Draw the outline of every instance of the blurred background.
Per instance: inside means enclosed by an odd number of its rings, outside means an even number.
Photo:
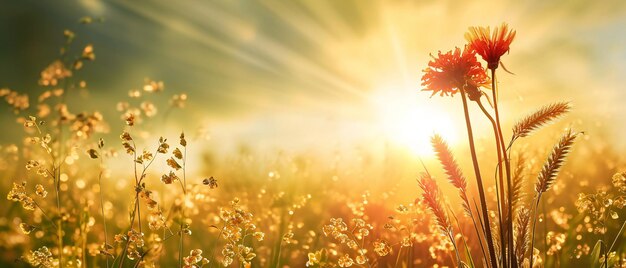
[[[626,96],[626,1],[590,1],[311,1],[44,1],[3,1],[0,11],[0,86],[27,93],[41,91],[37,83],[41,70],[56,58],[63,39],[63,29],[73,29],[81,43],[93,43],[97,61],[81,73],[88,83],[86,94],[99,100],[83,107],[100,110],[107,119],[119,117],[112,107],[132,89],[142,88],[144,78],[164,81],[167,94],[186,92],[189,96],[187,110],[173,112],[164,126],[172,132],[203,130],[211,141],[212,151],[235,151],[243,144],[256,150],[327,151],[366,143],[369,148],[398,147],[414,155],[429,155],[428,138],[436,131],[454,144],[465,139],[460,113],[459,98],[440,98],[421,91],[421,75],[432,53],[450,50],[465,43],[463,36],[469,26],[496,26],[505,21],[518,32],[509,54],[503,57],[503,63],[514,75],[502,72],[500,77],[503,120],[509,123],[538,106],[559,100],[571,100],[575,108],[572,116],[591,137],[601,134],[611,139],[612,146],[623,150],[626,144],[621,134],[626,128],[624,117],[626,107],[620,103]],[[0,138],[4,142],[16,142],[14,135],[22,132],[19,128],[8,128]],[[102,23],[78,25],[79,19],[85,16],[104,19]],[[3,112],[2,125],[12,124],[14,118]],[[74,96],[77,109],[87,96]]]

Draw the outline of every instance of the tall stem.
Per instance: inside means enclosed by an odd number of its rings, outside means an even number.
[[[180,230],[179,251],[179,267],[183,267],[183,261],[184,241],[184,237],[185,231],[184,233],[185,225],[185,215],[184,210],[186,203],[186,145],[184,148],[184,155],[182,160],[183,164],[182,170],[183,172],[183,183],[182,181],[183,198],[181,208]]]
[[[57,231],[59,251],[59,268],[63,268],[63,258],[64,260],[63,251],[64,246],[63,241],[63,216],[61,212],[60,197],[60,163],[59,166],[55,168],[55,186],[56,200],[58,217],[59,217],[57,225]]]
[[[506,168],[507,189],[505,201],[506,201],[507,209],[505,214],[507,222],[507,234],[509,258],[510,264],[509,262],[510,267],[517,268],[517,262],[516,257],[514,253],[513,240],[513,215],[512,201],[507,198],[510,198],[512,190],[511,185],[511,177],[510,162],[508,156],[506,152],[501,126],[497,98],[496,78],[495,73],[495,68],[491,69],[492,82],[492,86],[493,94],[492,94],[495,116],[496,125],[498,132],[498,138],[500,145],[500,149],[502,152],[502,156],[504,160],[505,170]],[[500,155],[500,151],[498,152]]]
[[[496,191],[498,202],[498,209],[501,247],[500,248],[503,260],[505,263],[507,259],[505,249],[506,242],[505,231],[503,224],[503,210],[502,206],[506,204],[505,200],[503,174],[501,166],[502,160],[502,153],[497,129],[497,125],[495,121],[482,104],[479,99],[477,102],[480,108],[485,115],[489,120],[491,122],[495,138],[497,153],[498,160],[498,164],[496,168],[498,172],[499,184],[497,179],[496,182]]]
[[[537,200],[535,206],[533,220],[534,218],[533,223],[531,235],[530,256],[530,266],[528,267],[533,267],[534,247],[534,241],[535,231],[537,219],[539,205],[539,201],[542,193],[540,191],[537,195]]]
[[[473,134],[468,108],[466,96],[464,89],[460,90],[462,98],[465,119],[472,160],[478,187],[482,210],[485,226],[485,237],[487,241],[490,257],[490,261],[493,268],[497,268],[497,261],[494,248],[490,222],[489,221],[489,215],[487,207],[483,184],[475,148]]]
[[[103,223],[104,233],[104,249],[107,253],[106,255],[105,253],[106,263],[106,267],[109,268],[108,242],[108,238],[106,220],[103,198],[103,193],[101,179],[102,179],[103,171],[101,170],[99,174],[98,180],[100,201],[101,211]],[[101,166],[102,164],[102,159],[101,161]],[[101,156],[102,158],[102,153]]]

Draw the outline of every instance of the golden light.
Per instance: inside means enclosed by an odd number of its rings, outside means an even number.
[[[392,84],[381,87],[372,96],[372,101],[376,107],[377,121],[379,128],[383,130],[387,140],[394,145],[405,148],[416,156],[425,157],[432,157],[434,154],[430,142],[430,138],[436,133],[440,135],[447,141],[450,146],[454,146],[458,140],[458,130],[450,114],[439,105],[433,104],[428,102],[427,94],[413,88]]]

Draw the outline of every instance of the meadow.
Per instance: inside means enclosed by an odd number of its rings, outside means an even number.
[[[403,147],[389,145],[380,150],[361,144],[324,153],[281,149],[258,151],[243,144],[228,154],[211,151],[204,129],[173,130],[166,126],[185,119],[187,103],[195,101],[192,94],[168,89],[166,80],[137,77],[137,88],[117,97],[116,107],[100,107],[97,99],[89,96],[89,82],[80,77],[83,70],[97,64],[97,44],[85,42],[71,30],[65,30],[59,56],[41,71],[36,92],[25,93],[19,89],[0,88],[2,116],[10,119],[9,129],[19,128],[18,143],[0,145],[0,189],[6,196],[0,207],[0,267],[537,267],[626,267],[626,247],[623,242],[626,198],[626,164],[605,133],[588,134],[578,119],[567,115],[580,104],[558,99],[542,99],[537,105],[511,115],[516,120],[500,120],[499,101],[512,97],[498,78],[512,75],[499,60],[508,56],[509,45],[522,37],[505,24],[490,28],[469,27],[466,45],[432,54],[414,90],[433,103],[448,97],[459,107],[459,141],[453,146],[446,141],[446,133],[431,135],[426,142],[434,154],[418,158]],[[80,24],[98,23],[93,18],[84,17]],[[104,110],[117,116],[104,118]],[[93,109],[85,109],[85,103],[93,104]]]

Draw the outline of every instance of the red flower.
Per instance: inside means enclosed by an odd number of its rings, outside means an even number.
[[[439,93],[441,96],[448,95],[453,95],[461,89],[476,90],[480,86],[488,85],[489,79],[484,69],[478,61],[475,52],[466,46],[462,53],[459,48],[443,54],[439,52],[437,58],[434,57],[428,64],[429,67],[424,70],[425,73],[422,78],[422,85],[425,86],[425,91],[433,91],[432,95]]]
[[[492,35],[489,27],[470,27],[468,32],[465,35],[466,40],[469,42],[469,46],[479,54],[488,64],[488,68],[493,70],[498,68],[501,56],[505,53],[509,51],[510,45],[516,34],[516,32],[508,29],[508,25],[504,23],[499,27],[495,27]]]

